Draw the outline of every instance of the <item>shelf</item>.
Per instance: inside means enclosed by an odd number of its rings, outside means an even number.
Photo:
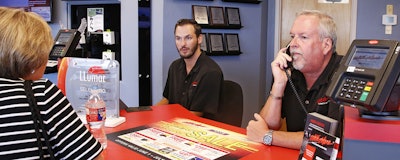
[[[224,2],[231,2],[242,3],[246,3],[257,4],[261,3],[261,1],[255,0],[221,0]]]
[[[209,25],[201,24],[199,25],[203,28],[201,29],[239,29],[243,27],[244,26],[234,25],[229,25],[231,26],[225,25]]]
[[[206,55],[211,56],[236,56],[242,54],[242,52],[218,52],[214,53],[206,52]]]

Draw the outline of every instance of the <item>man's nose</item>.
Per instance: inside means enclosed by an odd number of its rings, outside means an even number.
[[[290,47],[293,48],[299,47],[298,46],[298,42],[297,44],[298,38],[297,37],[293,37],[290,43]]]
[[[183,46],[185,46],[185,42],[182,40],[178,40],[177,39],[176,44],[179,48]]]

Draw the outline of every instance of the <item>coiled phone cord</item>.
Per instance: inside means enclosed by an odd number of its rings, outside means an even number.
[[[291,77],[288,71],[289,69],[290,68],[286,69],[285,68],[285,72],[287,76],[288,80],[293,91],[294,92],[297,99],[305,113],[308,114],[308,112],[303,103],[302,102],[302,101],[293,83],[291,79]]]

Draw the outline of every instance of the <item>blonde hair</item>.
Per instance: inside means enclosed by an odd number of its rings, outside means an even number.
[[[9,78],[21,78],[31,74],[32,71],[46,64],[50,50],[54,42],[51,33],[51,29],[44,19],[32,12],[26,12],[20,9],[15,9],[3,7],[0,7],[0,77]]]
[[[332,40],[332,46],[333,52],[334,52],[336,48],[337,38],[337,29],[336,24],[332,17],[325,13],[323,13],[317,10],[305,10],[297,14],[297,16],[303,15],[310,16],[314,16],[318,18],[319,20],[319,29],[320,39],[329,38]]]

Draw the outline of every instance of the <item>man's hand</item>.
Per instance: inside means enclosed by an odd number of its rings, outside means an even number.
[[[271,67],[274,78],[274,81],[280,83],[286,83],[288,79],[285,72],[285,68],[289,67],[288,66],[288,62],[290,62],[292,61],[292,57],[285,53],[286,49],[287,48],[282,48],[277,54],[273,62],[271,62]]]
[[[247,129],[247,137],[248,139],[253,141],[262,143],[264,135],[268,132],[269,128],[267,125],[267,124],[263,118],[257,113],[254,114],[255,120],[250,120],[246,129]]]

